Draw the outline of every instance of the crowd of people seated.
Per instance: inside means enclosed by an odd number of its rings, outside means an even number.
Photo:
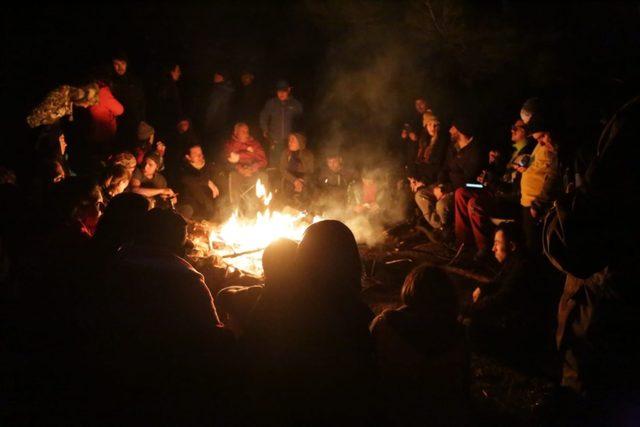
[[[10,169],[0,166],[1,216],[0,265],[7,357],[12,424],[125,424],[412,425],[469,425],[473,419],[469,393],[471,351],[484,352],[519,365],[535,364],[555,346],[562,363],[556,404],[565,408],[554,416],[564,425],[606,424],[628,419],[637,407],[639,346],[634,337],[640,311],[637,306],[638,222],[635,218],[640,101],[637,97],[619,110],[606,126],[588,168],[580,167],[554,106],[535,98],[526,101],[501,145],[482,140],[473,117],[460,116],[447,123],[422,98],[415,100],[416,117],[403,126],[395,153],[402,166],[400,182],[370,165],[358,171],[337,147],[313,147],[299,124],[304,109],[287,80],[276,82],[271,99],[258,99],[252,72],[243,70],[237,90],[231,72],[216,69],[207,101],[190,118],[182,101],[180,63],[169,63],[151,95],[131,73],[128,57],[120,52],[112,57],[111,69],[85,85],[56,87],[28,116],[27,125],[38,130],[30,173],[19,177]],[[187,257],[187,225],[192,221],[222,222],[232,209],[249,214],[260,208],[255,194],[258,181],[274,192],[282,204],[319,213],[340,205],[348,215],[383,216],[399,192],[412,196],[412,231],[454,253],[451,263],[471,261],[496,273],[462,302],[446,268],[424,264],[412,269],[401,288],[399,307],[374,314],[361,297],[362,266],[355,237],[349,228],[337,220],[323,220],[308,227],[301,241],[276,240],[263,252],[264,285],[226,287],[215,294]],[[565,288],[553,284],[554,270],[566,275]]]

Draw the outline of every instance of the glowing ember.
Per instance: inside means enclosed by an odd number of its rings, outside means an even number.
[[[258,276],[262,275],[261,259],[264,248],[277,238],[286,238],[297,241],[301,240],[304,231],[310,223],[306,219],[305,213],[294,211],[272,212],[268,207],[272,199],[272,194],[267,192],[259,179],[256,184],[256,195],[263,203],[266,209],[262,212],[258,212],[255,218],[241,218],[236,210],[229,220],[210,233],[210,245],[218,255],[224,258],[226,263],[242,271]],[[320,220],[317,216],[312,222]]]

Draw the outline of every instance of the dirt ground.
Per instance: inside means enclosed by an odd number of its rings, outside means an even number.
[[[552,375],[534,375],[512,367],[501,361],[485,355],[472,353],[472,378],[471,392],[473,404],[474,418],[479,426],[493,426],[498,425],[523,426],[544,425],[539,416],[541,402],[553,391]],[[472,292],[479,282],[486,281],[496,272],[489,269],[472,268],[472,263],[457,262],[455,267],[447,264],[454,253],[437,244],[421,242],[417,242],[404,249],[398,250],[391,246],[372,249],[361,248],[365,270],[365,288],[362,295],[376,314],[387,308],[399,306],[399,294],[404,278],[411,269],[424,262],[441,266],[450,272],[461,302],[469,301]]]

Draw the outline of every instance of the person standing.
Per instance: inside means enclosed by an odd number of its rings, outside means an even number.
[[[124,108],[124,113],[118,119],[118,139],[122,141],[128,141],[135,134],[138,124],[145,119],[146,113],[146,103],[144,93],[141,85],[133,75],[129,69],[129,61],[127,55],[123,53],[116,53],[112,58],[112,62],[113,70],[111,78],[111,85],[113,94],[122,104]]]
[[[276,96],[268,100],[265,105],[260,114],[260,125],[263,135],[269,146],[269,161],[271,165],[277,165],[290,133],[295,130],[295,122],[303,115],[303,107],[301,103],[293,97],[291,84],[284,80],[279,80],[276,85]]]

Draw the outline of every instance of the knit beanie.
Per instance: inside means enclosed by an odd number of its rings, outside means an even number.
[[[474,126],[471,120],[465,117],[460,117],[453,120],[452,124],[456,129],[464,135],[469,138],[474,135]]]

